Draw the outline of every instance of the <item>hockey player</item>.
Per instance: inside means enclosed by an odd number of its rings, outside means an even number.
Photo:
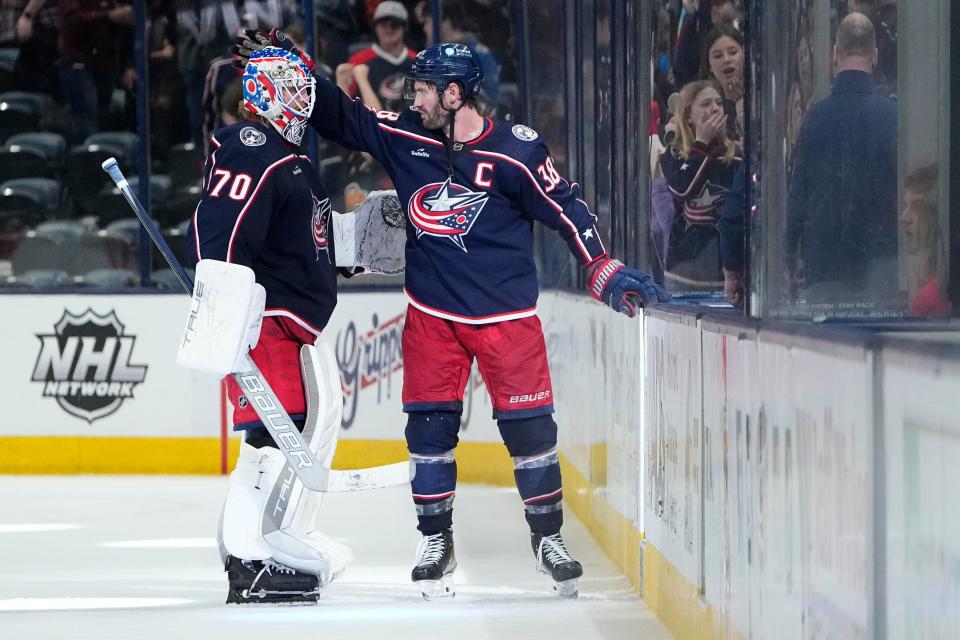
[[[406,287],[409,304],[402,340],[405,368],[402,405],[408,415],[405,433],[415,475],[411,484],[422,537],[412,577],[425,596],[454,594],[451,577],[456,566],[452,530],[452,513],[456,482],[454,451],[458,441],[463,395],[473,360],[477,360],[497,417],[499,429],[515,465],[515,478],[525,510],[538,570],[551,576],[560,595],[575,596],[582,565],[571,557],[562,538],[562,490],[552,389],[542,328],[536,314],[538,288],[533,253],[533,220],[559,231],[586,272],[591,296],[630,316],[645,303],[669,300],[669,295],[646,275],[608,257],[595,226],[596,218],[581,199],[579,187],[560,176],[543,140],[529,127],[493,121],[478,113],[475,101],[484,75],[468,47],[458,44],[440,44],[422,51],[414,61],[405,88],[414,105],[404,113],[374,112],[346,96],[333,84],[317,80],[317,110],[309,122],[321,135],[346,147],[369,152],[390,174],[407,214]],[[281,32],[251,33],[236,42],[239,59],[267,44],[290,46]]]
[[[336,278],[330,201],[308,158],[298,151],[315,99],[315,81],[310,68],[293,52],[268,47],[251,56],[244,70],[241,113],[245,120],[214,132],[204,170],[203,194],[188,230],[188,255],[197,266],[194,303],[206,305],[198,313],[207,313],[216,333],[206,346],[185,338],[177,361],[197,369],[224,347],[226,327],[238,321],[247,332],[235,355],[227,353],[227,363],[249,352],[291,418],[302,429],[307,409],[301,377],[301,348],[314,345],[336,305]],[[347,550],[308,529],[280,532],[287,544],[277,545],[265,540],[260,527],[268,497],[285,460],[237,383],[228,377],[229,397],[234,409],[234,428],[245,432],[238,463],[231,476],[219,531],[221,553],[229,579],[228,603],[265,602],[315,602],[322,587],[334,577],[349,557]],[[206,369],[221,375],[238,369],[227,365]]]

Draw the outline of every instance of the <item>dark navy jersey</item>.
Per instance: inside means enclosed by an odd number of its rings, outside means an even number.
[[[453,145],[453,176],[448,176],[448,150],[440,133],[423,127],[420,115],[410,109],[402,113],[374,112],[357,100],[351,100],[333,84],[318,79],[316,104],[310,121],[321,135],[344,146],[369,152],[387,170],[408,213],[405,290],[412,305],[431,315],[467,323],[480,324],[530,316],[536,312],[538,288],[533,252],[533,221],[540,222],[558,231],[583,266],[606,254],[595,226],[596,218],[581,198],[580,187],[559,176],[543,140],[531,128],[485,119],[483,132],[471,142]]]
[[[187,254],[193,262],[208,258],[244,265],[253,269],[257,280],[266,290],[266,316],[286,316],[317,335],[323,330],[336,304],[336,272],[329,197],[306,156],[300,155],[272,128],[259,122],[241,122],[214,132],[204,169],[203,196],[196,209],[188,234]]]

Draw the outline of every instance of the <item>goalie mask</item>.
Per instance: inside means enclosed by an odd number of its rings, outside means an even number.
[[[315,80],[307,64],[293,53],[274,47],[267,47],[251,54],[243,75],[243,103],[245,109],[266,119],[286,140],[297,146],[301,144],[309,117],[313,110],[315,99]]]

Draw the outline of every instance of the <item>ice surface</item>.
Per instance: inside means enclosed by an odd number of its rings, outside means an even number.
[[[537,573],[520,502],[515,491],[477,486],[459,486],[455,510],[455,538],[458,561],[456,599],[425,602],[408,578],[418,538],[409,490],[403,487],[365,493],[327,495],[323,507],[329,535],[350,545],[358,559],[325,591],[316,607],[265,607],[224,605],[226,581],[219,562],[214,533],[227,480],[223,477],[139,476],[4,476],[0,516],[0,636],[3,640],[49,638],[90,639],[237,640],[243,638],[301,640],[364,638],[394,640],[407,638],[465,640],[632,638],[658,640],[671,636],[631,591],[628,581],[611,565],[576,518],[568,512],[564,533],[568,548],[585,566],[578,600],[561,599],[552,593],[549,579]]]

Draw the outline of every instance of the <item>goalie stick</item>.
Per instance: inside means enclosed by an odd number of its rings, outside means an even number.
[[[319,462],[292,420],[283,408],[276,395],[248,353],[243,359],[243,370],[231,374],[250,400],[253,407],[293,471],[306,488],[319,492],[367,490],[405,483],[410,481],[410,466],[405,462],[364,469],[333,470]],[[176,258],[157,226],[131,189],[115,158],[111,157],[102,163],[102,167],[119,189],[187,293],[193,295],[194,286],[191,278]]]

